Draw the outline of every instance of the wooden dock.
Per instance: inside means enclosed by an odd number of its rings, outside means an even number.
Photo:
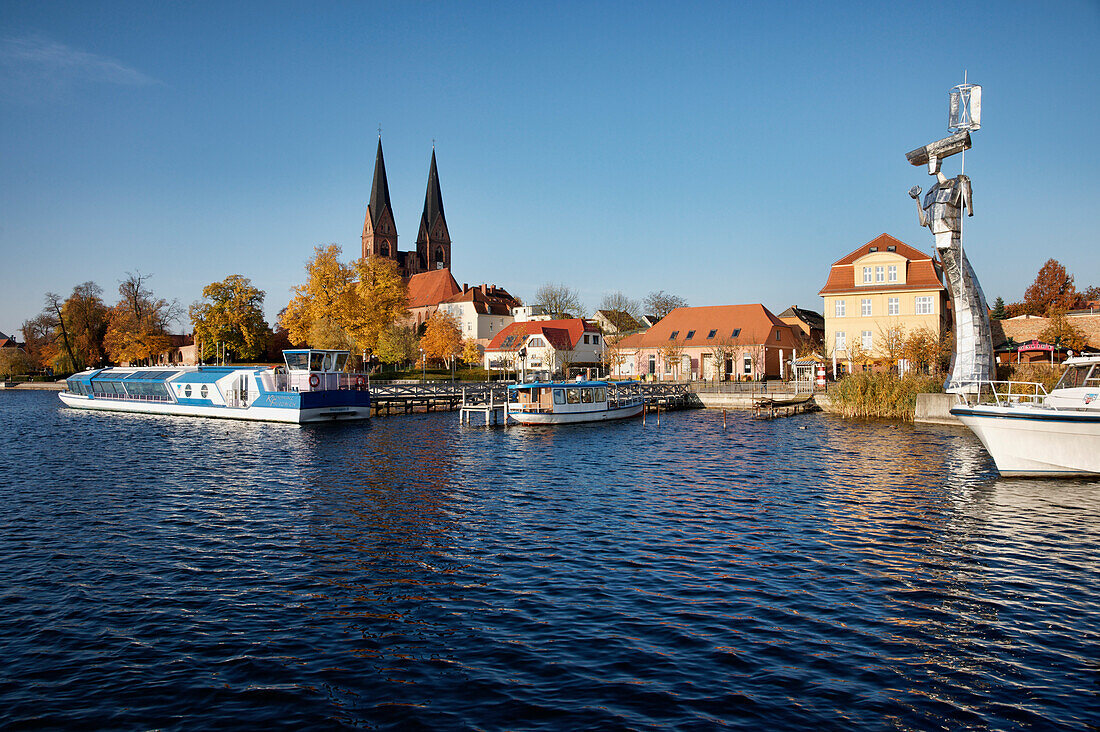
[[[483,420],[485,426],[503,425],[507,428],[507,389],[505,388],[470,390],[463,388],[459,411],[460,423],[469,425],[476,415],[484,415]],[[481,423],[482,419],[478,416],[477,421]]]
[[[794,415],[802,412],[811,411],[817,408],[812,394],[801,394],[793,397],[781,398],[760,398],[753,404],[752,413],[753,418],[760,419],[772,419]]]
[[[461,424],[503,425],[506,421],[507,384],[498,382],[488,383],[460,382],[429,382],[425,383],[371,383],[372,416],[383,416],[441,411],[459,411]],[[685,384],[631,383],[619,387],[621,394],[645,396],[647,412],[659,411],[664,412],[703,406]]]

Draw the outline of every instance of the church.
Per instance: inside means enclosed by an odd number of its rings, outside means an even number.
[[[433,148],[424,207],[417,237],[415,251],[403,252],[397,249],[398,236],[388,188],[381,138],[379,138],[372,188],[362,234],[362,257],[377,256],[393,259],[397,262],[401,276],[407,280],[418,274],[439,270],[451,270],[451,242],[445,218],[434,147]]]

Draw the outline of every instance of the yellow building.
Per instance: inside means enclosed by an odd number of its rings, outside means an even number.
[[[879,360],[891,354],[890,340],[905,337],[918,329],[926,329],[938,338],[948,326],[947,292],[941,281],[941,270],[931,256],[909,246],[884,233],[832,264],[827,282],[819,293],[824,300],[825,352],[839,362],[859,361],[864,356]]]

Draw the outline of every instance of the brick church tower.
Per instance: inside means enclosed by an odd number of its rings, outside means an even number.
[[[415,252],[400,252],[397,247],[398,236],[389,194],[381,142],[379,137],[373,182],[362,234],[362,257],[381,256],[397,260],[402,277],[407,278],[419,273],[451,268],[451,242],[445,217],[434,148],[432,154],[424,205]]]
[[[379,136],[373,182],[362,235],[362,257],[381,256],[397,259],[400,265],[404,263],[398,253],[397,244],[398,235],[390,201],[381,140]]]
[[[433,147],[423,213],[417,239],[417,255],[422,271],[451,268],[451,242],[445,218],[441,190],[438,178],[435,151]]]

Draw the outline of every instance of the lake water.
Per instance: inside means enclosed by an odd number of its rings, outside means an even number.
[[[379,418],[371,424],[305,428],[208,420],[100,414],[63,409],[54,393],[0,392],[0,609],[0,727],[106,728],[697,729],[713,728],[1093,729],[1100,718],[1100,481],[999,479],[976,439],[962,429],[847,420],[820,414],[763,422],[733,412],[724,431],[719,411],[677,411],[654,421],[551,429],[459,427],[456,413]]]

